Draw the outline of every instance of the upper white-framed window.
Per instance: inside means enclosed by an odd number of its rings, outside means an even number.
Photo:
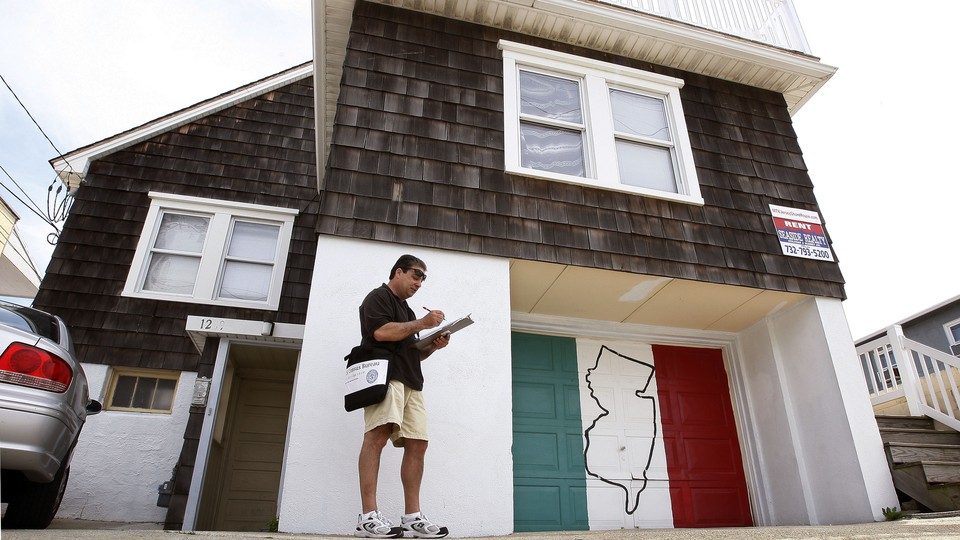
[[[294,209],[150,192],[151,204],[123,292],[124,296],[274,310],[278,309],[281,289],[294,220],[299,211]]]
[[[960,319],[958,319],[944,324],[944,329],[947,335],[948,342],[950,345],[951,351],[955,356],[960,356]]]
[[[503,55],[504,94],[505,168],[507,172],[557,181],[580,184],[695,204],[703,204],[679,93],[684,81],[675,78],[559,52],[502,40],[498,43]]]

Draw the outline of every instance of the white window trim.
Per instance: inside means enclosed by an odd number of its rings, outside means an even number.
[[[955,326],[960,325],[960,318],[951,321],[946,323],[942,325],[947,337],[948,347],[952,347],[954,345],[960,344],[960,341],[956,341],[951,331],[951,327]]]
[[[704,204],[701,194],[679,92],[685,82],[676,78],[508,41],[502,39],[498,45],[503,54],[504,91],[505,170],[510,173],[636,194],[656,198],[700,205]],[[582,90],[589,97],[584,100],[587,135],[584,142],[584,153],[588,178],[524,168],[520,164],[520,147],[518,91],[519,70],[521,66],[535,71],[542,70],[577,78],[583,81]],[[609,87],[634,90],[664,98],[665,110],[674,138],[679,194],[619,183],[619,176],[609,99],[597,97],[607,94]]]
[[[300,211],[293,209],[153,192],[149,192],[151,203],[123,291],[122,296],[202,304],[273,310],[278,310],[294,220]],[[204,214],[212,217],[193,295],[183,295],[143,290],[142,283],[147,269],[145,264],[152,247],[161,216],[164,211]],[[274,267],[266,302],[216,298],[227,248],[230,225],[235,218],[280,224]]]

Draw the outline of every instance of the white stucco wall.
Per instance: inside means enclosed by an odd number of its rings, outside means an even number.
[[[743,377],[743,387],[753,430],[747,435],[753,439],[753,453],[747,457],[747,470],[751,470],[756,481],[753,504],[755,524],[760,525],[790,525],[811,523],[804,494],[803,475],[798,458],[794,451],[793,419],[786,401],[790,397],[785,391],[769,321],[765,320],[740,333],[738,356]]]
[[[430,417],[430,440],[421,495],[422,509],[430,519],[450,527],[452,536],[508,535],[513,529],[512,432],[509,268],[507,260],[384,243],[320,236],[302,352],[296,378],[280,505],[280,531],[328,534],[352,534],[360,508],[357,461],[363,430],[362,411],[343,411],[344,355],[359,342],[358,306],[367,293],[388,279],[390,268],[400,255],[408,252],[426,261],[429,276],[422,289],[408,302],[418,315],[423,315],[422,306],[444,310],[449,320],[472,313],[475,324],[455,335],[450,345],[424,362],[425,396]],[[399,474],[401,451],[387,444],[382,457],[379,486],[379,509],[396,523],[404,509]]]
[[[766,499],[757,503],[766,505],[771,525],[794,523],[827,524],[864,522],[883,519],[881,508],[898,504],[846,320],[839,300],[813,298],[795,307],[770,317],[742,334],[741,347],[748,393]]]
[[[59,518],[162,523],[165,519],[167,508],[157,506],[158,486],[169,479],[181,451],[196,373],[182,372],[179,379],[172,414],[160,414],[107,411],[89,417],[83,428],[73,459],[67,488],[58,514]],[[82,364],[89,382],[90,396],[103,402],[103,393],[110,374],[108,365]]]

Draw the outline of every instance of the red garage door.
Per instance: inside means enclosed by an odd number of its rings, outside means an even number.
[[[675,527],[751,526],[752,522],[737,433],[721,350],[665,346],[653,346],[664,443],[666,452]]]

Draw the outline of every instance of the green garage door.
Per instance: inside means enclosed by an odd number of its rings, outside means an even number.
[[[580,415],[576,346],[575,339],[514,333],[512,337],[513,373],[513,440],[515,531],[588,530],[585,474],[583,456],[583,431]]]

